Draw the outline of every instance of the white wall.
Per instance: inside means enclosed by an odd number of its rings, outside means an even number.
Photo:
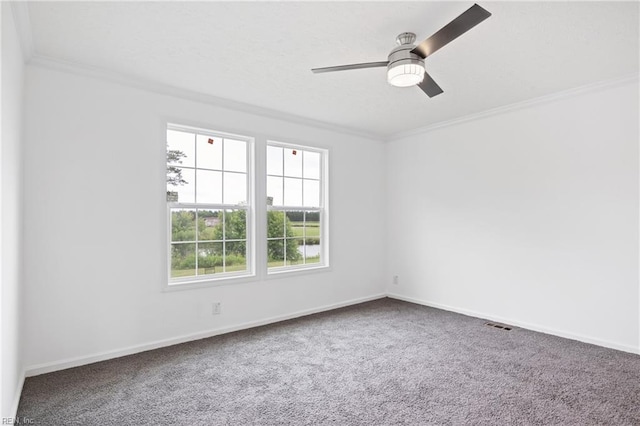
[[[1,57],[1,96],[2,100],[1,115],[0,174],[1,178],[0,193],[0,237],[1,316],[0,345],[1,351],[0,418],[14,417],[23,377],[23,366],[21,356],[21,270],[22,198],[21,194],[22,166],[21,149],[22,129],[23,82],[24,70],[23,59],[13,18],[10,4],[3,1],[1,6],[2,24]]]
[[[148,92],[110,82],[29,65],[27,69],[25,172],[25,272],[27,305],[25,363],[32,374],[124,352],[146,344],[226,328],[384,294],[384,211],[380,205],[381,193],[384,183],[384,145],[380,142]],[[260,144],[268,137],[330,148],[331,271],[201,289],[172,292],[161,292],[166,269],[165,138],[162,119],[254,136]],[[211,301],[222,301],[222,315],[212,317],[208,312]]]
[[[594,90],[588,90],[507,112],[441,128],[396,140],[387,145],[389,188],[389,268],[386,276],[399,275],[399,286],[389,285],[389,292],[418,302],[634,352],[639,352],[638,224],[639,213],[638,118],[638,79]]]

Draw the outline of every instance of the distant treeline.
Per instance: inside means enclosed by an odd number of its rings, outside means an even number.
[[[301,222],[305,220],[305,211],[287,211],[287,217],[290,221],[297,222]],[[306,212],[306,222],[319,222],[320,218],[320,212]]]

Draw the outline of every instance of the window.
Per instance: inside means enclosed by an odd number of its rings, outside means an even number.
[[[253,274],[251,222],[252,166],[251,158],[253,146],[251,138],[169,124],[167,128],[167,200],[169,231],[169,280],[171,284]]]
[[[327,251],[326,200],[326,182],[325,173],[327,161],[327,151],[319,149],[269,142],[267,146],[267,262],[269,271],[274,272],[328,265]]]

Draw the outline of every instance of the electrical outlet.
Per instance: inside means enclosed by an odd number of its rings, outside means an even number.
[[[212,315],[217,315],[221,314],[221,303],[219,302],[213,302],[212,305]]]
[[[399,283],[399,279],[398,275],[394,275],[393,278],[393,285],[398,285]]]

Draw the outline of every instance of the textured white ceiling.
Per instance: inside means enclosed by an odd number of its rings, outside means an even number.
[[[494,15],[425,60],[428,71],[445,92],[431,100],[417,88],[397,88],[387,85],[384,68],[313,75],[310,68],[354,63],[385,60],[399,32],[414,31],[422,41],[471,6],[473,2],[207,2],[135,2],[41,2],[28,4],[35,54],[79,63],[219,97],[363,131],[383,137],[599,81],[623,77],[639,71],[639,3],[633,2],[490,2],[479,3]]]

